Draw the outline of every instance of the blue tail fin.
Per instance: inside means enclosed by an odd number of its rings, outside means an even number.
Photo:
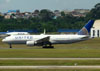
[[[91,29],[94,23],[94,20],[90,20],[78,33],[78,35],[89,35]]]

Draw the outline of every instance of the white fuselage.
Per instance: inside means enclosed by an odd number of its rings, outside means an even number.
[[[29,33],[27,32],[7,32],[6,35],[29,35]]]
[[[49,41],[53,44],[62,44],[73,43],[85,40],[89,39],[89,36],[85,35],[13,35],[9,36],[3,39],[2,41],[9,44],[26,44],[27,41],[36,41],[46,37],[50,37]]]

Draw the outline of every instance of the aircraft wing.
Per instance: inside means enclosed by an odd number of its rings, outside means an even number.
[[[50,40],[50,36],[46,36],[48,37],[44,37],[40,39],[33,41],[28,41],[25,43],[29,46],[37,45],[40,46],[46,44],[47,44],[51,41],[48,40]]]
[[[38,45],[38,43],[49,42],[50,38],[50,36],[49,36],[42,38],[38,40],[36,40],[36,41]]]

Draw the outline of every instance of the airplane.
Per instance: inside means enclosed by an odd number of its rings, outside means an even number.
[[[53,48],[55,47],[51,45],[54,44],[66,44],[78,42],[83,41],[90,39],[90,38],[89,34],[92,27],[94,23],[94,20],[90,20],[77,34],[72,34],[68,35],[70,34],[62,35],[48,35],[44,34],[36,35],[13,35],[6,37],[1,41],[10,45],[10,48],[12,48],[12,44],[25,44],[29,46],[42,46],[44,48]]]
[[[29,33],[27,32],[0,32],[0,35],[29,35]]]
[[[5,34],[10,35],[29,35],[29,33],[27,32],[8,32]]]
[[[0,37],[2,38],[13,35],[29,35],[29,33],[27,32],[0,32]]]

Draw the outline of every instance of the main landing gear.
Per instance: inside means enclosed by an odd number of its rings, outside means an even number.
[[[12,45],[10,44],[9,43],[10,47],[8,48],[12,48]]]
[[[49,45],[46,44],[42,47],[45,48],[53,48],[55,47],[51,45],[53,44],[49,43]]]
[[[54,46],[43,46],[43,48],[54,48]]]

